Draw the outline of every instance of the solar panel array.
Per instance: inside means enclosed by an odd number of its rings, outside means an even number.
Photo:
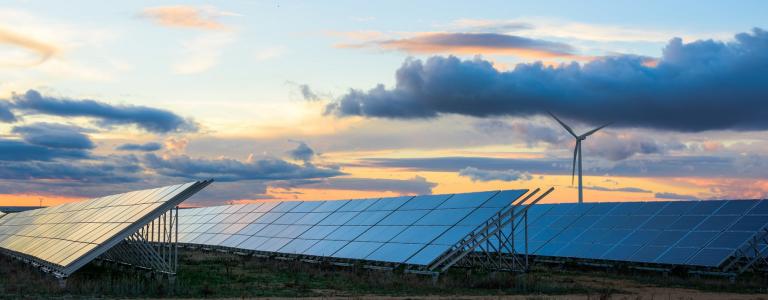
[[[179,220],[179,243],[224,247],[255,251],[396,263],[416,265],[427,265],[480,225],[524,194],[528,190],[509,190],[448,195],[432,195],[353,200],[267,202],[256,204],[221,206],[181,210]]]
[[[713,201],[637,202],[572,204],[538,204],[530,209],[528,222],[529,250],[531,254],[542,256],[663,264],[685,265],[707,267],[719,267],[739,248],[768,226],[768,200],[725,200]],[[521,228],[515,234],[517,251],[523,251],[524,235]],[[758,253],[768,251],[768,245],[764,241],[759,245]]]
[[[173,207],[210,182],[205,181],[181,184],[102,197],[80,202],[64,204],[6,215],[0,219],[0,250],[16,255],[35,260],[66,273],[74,271],[68,267],[81,266],[86,262],[81,261],[86,255],[103,253],[142,226],[157,215]]]

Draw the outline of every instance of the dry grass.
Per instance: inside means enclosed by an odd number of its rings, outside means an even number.
[[[519,299],[547,299],[565,296],[589,299],[638,299],[634,296],[648,293],[671,295],[675,293],[682,295],[693,292],[700,296],[715,288],[726,288],[742,293],[766,292],[765,281],[732,283],[722,279],[665,278],[657,274],[620,274],[591,271],[561,271],[542,269],[523,275],[504,273],[489,273],[456,269],[441,276],[436,283],[428,276],[386,271],[371,270],[357,267],[342,267],[326,264],[312,264],[293,261],[280,261],[213,252],[183,251],[176,285],[170,286],[168,282],[137,272],[127,272],[112,268],[89,265],[70,278],[66,289],[59,289],[57,281],[29,266],[5,257],[0,257],[0,298],[99,297],[141,298],[150,297],[209,298],[282,297],[395,297],[408,298],[413,297],[440,298],[458,295],[462,298],[513,297]]]

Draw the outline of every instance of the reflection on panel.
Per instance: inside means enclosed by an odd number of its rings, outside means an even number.
[[[173,207],[210,182],[204,182],[194,182],[103,197],[6,215],[0,219],[0,248],[13,254],[40,261],[47,265],[63,270],[91,252],[102,253],[107,250],[103,244],[108,241],[120,241],[130,234],[129,228],[137,229],[151,220],[147,217],[154,216]],[[142,219],[143,223],[136,223]]]
[[[323,256],[336,258],[427,265],[476,228],[520,197],[527,190],[512,190],[446,195],[407,196],[372,199],[327,201],[288,201],[253,204],[187,209],[180,211],[179,241],[183,243],[299,255]]]

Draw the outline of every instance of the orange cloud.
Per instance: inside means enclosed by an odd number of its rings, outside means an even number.
[[[575,54],[575,49],[567,44],[504,34],[490,33],[422,33],[412,37],[368,42],[360,44],[343,44],[338,46],[342,48],[355,48],[376,47],[387,50],[401,51],[413,54],[434,54],[438,53],[468,55],[484,54],[489,55],[509,55],[528,58],[562,58],[580,60],[586,60],[592,58]]]
[[[764,179],[738,178],[675,178],[673,181],[686,185],[706,190],[705,194],[706,198],[723,199],[760,199],[768,196],[768,180]]]
[[[37,53],[38,58],[31,62],[21,63],[16,61],[12,62],[0,62],[0,65],[25,66],[28,65],[36,65],[44,62],[54,55],[57,51],[56,47],[52,45],[27,37],[23,35],[8,31],[0,28],[0,44],[4,44],[25,49]]]
[[[165,6],[146,8],[141,15],[150,19],[161,26],[210,30],[222,30],[227,27],[216,19],[221,16],[236,15],[232,13],[220,11],[212,7],[200,7],[180,5],[174,6]]]

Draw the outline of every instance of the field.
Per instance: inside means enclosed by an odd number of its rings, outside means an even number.
[[[347,297],[363,298],[372,297],[405,298],[492,298],[543,299],[566,298],[599,299],[768,299],[765,278],[744,277],[734,283],[718,278],[697,278],[665,277],[657,273],[634,273],[593,270],[563,270],[541,267],[523,275],[504,273],[486,273],[456,269],[442,276],[435,282],[428,276],[359,268],[263,259],[213,252],[183,251],[179,272],[175,286],[171,287],[168,282],[142,273],[121,271],[117,268],[89,265],[68,279],[66,288],[62,290],[52,278],[31,267],[9,258],[0,255],[0,298],[45,298],[54,297],[77,298],[109,297],[130,298],[149,298],[172,297],[183,298],[312,297],[324,298]]]

